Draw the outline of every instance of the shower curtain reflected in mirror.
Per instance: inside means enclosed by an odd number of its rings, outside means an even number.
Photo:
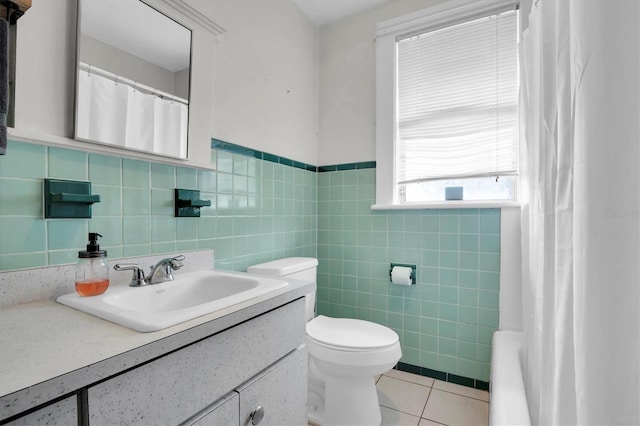
[[[77,138],[121,146],[141,151],[152,152],[167,156],[185,158],[188,120],[188,105],[174,97],[164,98],[162,94],[145,92],[123,78],[108,76],[103,70],[104,76],[100,74],[101,70],[85,66],[78,70]]]
[[[640,424],[640,317],[639,313],[640,215],[640,123],[640,42],[640,2],[633,0],[604,1],[600,0],[536,0],[521,45],[521,158],[523,201],[522,211],[524,364],[524,376],[531,419],[534,424]]]

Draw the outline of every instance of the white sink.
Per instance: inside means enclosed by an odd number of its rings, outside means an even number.
[[[287,281],[238,272],[226,272],[214,270],[207,270],[176,275],[173,281],[141,287],[117,286],[110,287],[104,294],[98,296],[84,297],[72,293],[61,296],[56,300],[60,303],[116,323],[140,332],[148,332],[160,330],[204,315],[212,313],[249,301],[265,300],[288,286]]]

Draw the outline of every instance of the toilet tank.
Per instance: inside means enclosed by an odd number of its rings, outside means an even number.
[[[317,278],[317,270],[318,260],[314,258],[302,257],[290,257],[247,267],[247,272],[282,277],[287,277],[297,279],[309,280],[315,282]]]
[[[311,281],[317,283],[317,272],[318,260],[314,258],[302,257],[290,257],[247,267],[247,272],[251,273],[305,280]],[[307,321],[313,319],[315,312],[315,291],[306,295],[306,317]]]

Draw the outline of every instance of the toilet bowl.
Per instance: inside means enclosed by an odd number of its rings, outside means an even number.
[[[381,417],[374,377],[391,369],[401,358],[401,350],[398,335],[387,327],[372,322],[354,319],[325,317],[321,315],[314,318],[315,292],[306,295],[307,317],[305,341],[308,347],[309,361],[309,380],[308,413],[309,421],[319,425],[380,425]],[[316,281],[318,259],[297,257],[282,259],[249,267],[247,272]]]

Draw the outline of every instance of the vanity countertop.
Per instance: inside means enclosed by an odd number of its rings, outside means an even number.
[[[264,300],[259,298],[155,332],[140,333],[51,301],[42,301],[15,305],[0,309],[1,346],[0,351],[0,420],[21,412],[34,406],[59,397],[199,340],[217,333],[249,319],[297,299],[314,290],[315,283],[289,279],[289,287],[282,292]]]

